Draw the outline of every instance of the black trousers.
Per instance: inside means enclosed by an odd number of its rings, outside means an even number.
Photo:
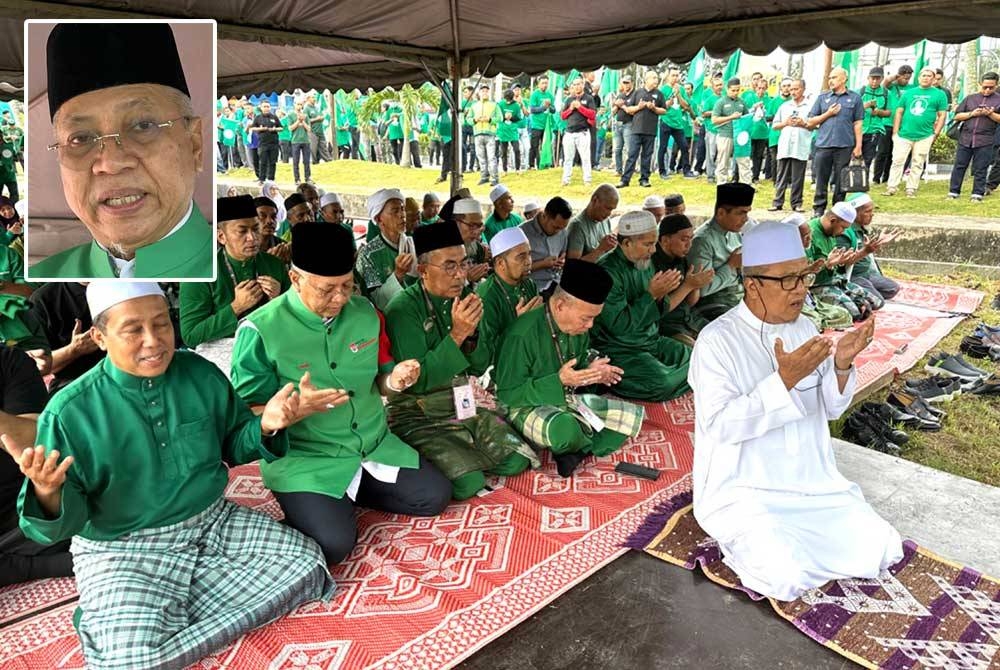
[[[862,155],[866,169],[870,170],[871,166],[874,161],[877,150],[882,137],[884,133],[871,133],[863,135],[862,141]]]
[[[16,514],[0,524],[0,587],[24,582],[36,579],[73,576],[72,557],[69,551],[70,541],[65,541],[50,545],[41,545],[26,538],[17,525],[18,521]]]
[[[291,160],[292,150],[290,141],[279,141],[279,157],[281,162],[287,163]]]
[[[634,132],[629,136],[628,159],[622,177],[622,184],[628,184],[635,171],[637,160],[641,158],[639,162],[640,174],[640,183],[648,183],[651,166],[654,143],[656,139],[655,135],[638,134]]]
[[[992,162],[989,169],[986,185],[987,189],[994,191],[1000,187],[1000,144],[994,145],[994,154]]]
[[[401,161],[402,153],[402,139],[395,139],[393,140],[389,140],[392,152],[393,157],[396,164],[399,165]]]
[[[881,135],[880,135],[874,160],[874,173],[870,176],[873,183],[884,183],[888,181],[892,160],[892,155],[893,143],[891,135],[891,128]]]
[[[705,132],[703,128],[700,128],[693,137],[694,144],[693,157],[694,162],[692,167],[694,172],[701,174],[705,171],[706,149],[705,136]]]
[[[474,170],[477,161],[475,151],[473,127],[462,123],[462,136],[463,158],[462,172],[468,172]]]
[[[453,148],[453,141],[442,143],[441,152],[441,179],[447,179],[452,168],[453,162],[452,156]]]
[[[806,161],[789,158],[785,158],[778,161],[778,167],[775,182],[775,196],[771,207],[782,208],[784,204],[786,190],[790,187],[790,203],[793,209],[802,207],[803,199],[803,190],[806,166]]]
[[[521,170],[520,160],[520,144],[516,141],[505,141],[503,142],[499,142],[501,152],[502,164],[504,172],[508,172],[508,153],[510,150],[513,154],[513,162],[517,171]]]
[[[275,496],[285,515],[285,521],[291,527],[314,539],[320,546],[329,565],[344,561],[353,549],[358,537],[354,512],[355,504],[346,496],[339,498],[308,492],[283,493],[275,491]],[[356,501],[358,506],[396,514],[415,516],[435,516],[446,508],[452,496],[452,483],[428,461],[420,457],[418,469],[400,469],[396,483],[381,483],[364,470]]]
[[[825,212],[828,206],[828,190],[832,179],[834,183],[833,203],[844,201],[845,193],[840,185],[839,178],[842,169],[850,163],[853,147],[837,147],[835,148],[816,148],[813,160],[816,182],[813,203],[813,210],[820,215]]]
[[[351,127],[349,131],[351,138],[351,150],[350,157],[355,160],[359,159],[360,141],[360,132],[358,127]]]
[[[766,139],[751,139],[751,156],[752,160],[751,179],[755,182],[759,180],[761,172],[764,168],[767,151],[767,144],[768,140]],[[765,178],[769,175],[765,174]]]
[[[265,181],[270,180],[274,180],[279,151],[279,147],[277,143],[272,144],[261,144],[258,148],[258,152],[260,167],[260,178]]]
[[[660,136],[661,145],[660,150],[661,153],[669,143],[669,139],[673,137],[674,147],[674,151],[680,151],[680,161],[678,169],[683,175],[690,171],[689,145],[688,139],[684,134],[683,129],[661,125]],[[661,174],[667,171],[668,165],[662,162],[658,162],[658,168]]]
[[[544,130],[540,129],[531,129],[530,134],[530,140],[528,168],[532,168],[539,169],[540,165],[540,155],[541,145],[544,135]]]
[[[411,166],[417,168],[422,168],[421,156],[419,143],[416,139],[409,142],[410,148],[410,152]]]

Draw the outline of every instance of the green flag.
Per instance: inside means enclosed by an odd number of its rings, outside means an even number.
[[[539,169],[545,169],[553,166],[554,162],[554,155],[553,146],[556,121],[553,114],[546,114],[546,124],[539,156]],[[561,109],[562,95],[562,90],[565,84],[567,78],[550,70],[549,75],[550,86],[549,90],[555,98],[555,110]]]
[[[240,132],[240,123],[232,118],[224,117],[220,119],[220,136],[222,143],[226,146],[235,146],[237,133]]]
[[[860,85],[858,80],[859,70],[859,52],[856,50],[845,52],[835,52],[832,61],[834,67],[841,67],[847,71],[847,79],[846,84],[848,88],[855,89]]]
[[[620,78],[620,71],[605,68],[602,75],[600,86],[600,93],[603,99],[609,99],[608,96],[614,96],[617,92],[619,88]]]
[[[741,59],[741,49],[736,49],[729,57],[722,78],[724,86],[727,86],[729,79],[739,76],[740,63]]]
[[[733,121],[733,156],[737,158],[751,157],[751,132],[754,122],[753,114],[746,114]]]
[[[706,53],[703,47],[690,63],[687,72],[686,81],[692,84],[693,88],[691,99],[693,101],[699,100],[704,89],[705,69],[705,59]]]
[[[914,45],[915,60],[914,71],[918,78],[920,72],[923,68],[928,66],[928,62],[926,56],[927,40],[925,39]]]

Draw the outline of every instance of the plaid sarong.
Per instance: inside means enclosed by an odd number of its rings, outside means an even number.
[[[527,440],[541,447],[551,448],[554,440],[550,433],[550,428],[554,419],[563,414],[573,414],[587,436],[593,435],[594,431],[584,418],[570,407],[558,407],[545,405],[532,408],[515,408],[510,411],[509,421]],[[640,405],[617,399],[588,394],[572,396],[582,402],[596,414],[605,424],[604,429],[633,437],[639,434],[644,417],[644,408]]]
[[[181,668],[225,647],[243,634],[279,618],[304,602],[332,597],[334,586],[319,548],[311,539],[263,514],[220,498],[203,512],[174,525],[137,531],[112,541],[95,541],[75,536],[70,544],[80,598],[77,627],[87,665],[89,669],[155,669]]]
[[[837,285],[813,286],[810,291],[816,300],[824,303],[837,305],[848,311],[853,320],[857,320],[873,311],[881,308],[884,304],[884,300],[880,297],[874,296],[857,284],[841,280]]]

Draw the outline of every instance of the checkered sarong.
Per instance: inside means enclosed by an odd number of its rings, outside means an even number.
[[[863,311],[868,314],[875,310],[880,309],[884,304],[884,300],[880,297],[871,294],[863,288],[854,283],[841,280],[838,284],[825,286],[814,286],[810,290],[816,300],[828,304],[836,305],[846,310],[855,321],[861,318]]]
[[[569,407],[558,407],[545,405],[532,408],[518,408],[510,410],[509,421],[527,440],[541,447],[551,447],[553,443],[549,430],[553,420],[558,416],[568,413],[573,415],[581,425],[584,432],[588,436],[593,434],[593,430],[583,417]],[[640,405],[617,399],[588,394],[572,396],[581,401],[597,415],[606,424],[604,429],[634,437],[639,433],[644,417],[644,408]]]
[[[228,645],[243,634],[280,617],[302,603],[332,596],[334,586],[319,548],[312,540],[262,514],[221,498],[204,511],[178,524],[137,531],[112,541],[93,541],[75,535],[71,548],[80,598],[77,629],[89,669],[149,669],[182,668]]]

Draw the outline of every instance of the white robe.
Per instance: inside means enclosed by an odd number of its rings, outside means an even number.
[[[780,337],[787,353],[819,333],[813,324],[802,316],[790,324],[765,324],[741,303],[702,330],[693,351],[688,381],[694,390],[696,425],[693,477],[694,515],[704,530],[718,541],[726,562],[748,588],[779,600],[793,600],[807,590],[841,577],[872,578],[903,557],[899,533],[870,507],[857,486],[837,471],[828,421],[838,418],[850,404],[857,379],[853,370],[841,394],[831,356],[790,392],[781,382],[773,352],[775,338]]]

